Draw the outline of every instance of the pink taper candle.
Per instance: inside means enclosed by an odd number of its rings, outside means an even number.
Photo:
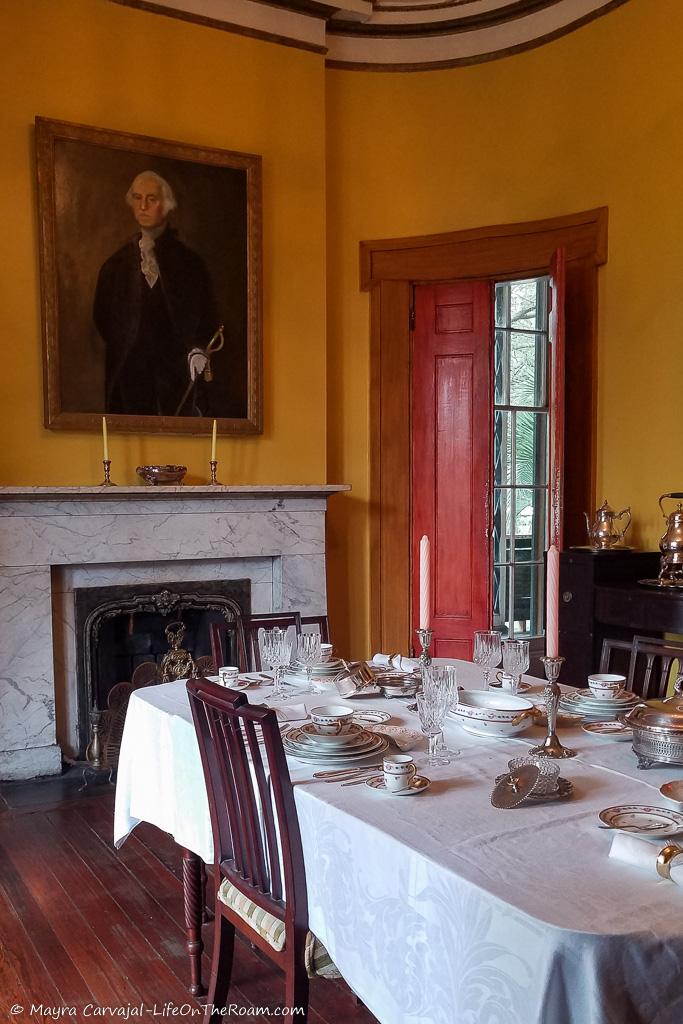
[[[421,539],[420,544],[419,567],[420,591],[419,616],[419,628],[424,629],[430,629],[431,607],[430,570],[430,546],[429,539],[425,534]]]
[[[550,545],[547,554],[546,605],[546,656],[552,658],[559,658],[559,551],[555,545]]]

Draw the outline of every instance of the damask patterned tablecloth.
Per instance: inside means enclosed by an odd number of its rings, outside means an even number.
[[[664,803],[657,789],[663,780],[683,777],[683,768],[639,772],[629,743],[599,741],[576,728],[561,730],[562,741],[577,748],[580,756],[562,763],[561,774],[574,783],[574,795],[567,801],[507,810],[494,809],[489,800],[495,777],[507,769],[507,761],[541,736],[537,727],[513,741],[474,736],[450,724],[445,739],[463,751],[448,767],[419,769],[433,780],[430,789],[415,797],[389,797],[362,785],[343,788],[311,779],[315,767],[290,759],[305,857],[311,928],[326,945],[344,977],[382,1024],[679,1024],[683,1019],[683,889],[607,857],[613,833],[598,829],[598,810],[619,803]],[[183,682],[154,687],[132,694],[125,728],[117,784],[114,839],[118,846],[139,821],[149,821],[173,835],[178,843],[212,862],[212,841],[200,760]],[[415,728],[417,720],[401,702],[358,699],[351,704],[389,709],[397,721]],[[476,668],[459,663],[461,683],[476,686]],[[268,687],[247,691],[252,702],[267,699]],[[308,708],[322,702],[318,695],[305,695]],[[424,761],[425,750],[415,751],[417,761]]]

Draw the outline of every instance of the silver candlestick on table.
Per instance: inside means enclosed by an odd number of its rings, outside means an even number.
[[[557,682],[564,659],[560,657],[551,658],[546,656],[541,659],[548,682],[544,690],[547,718],[547,735],[543,743],[530,749],[529,753],[557,759],[572,757],[576,755],[576,751],[563,746],[556,733],[556,722],[561,691]]]
[[[418,628],[416,631],[422,649],[419,656],[420,668],[426,667],[430,665],[432,660],[429,651],[432,639],[433,633],[432,629]]]

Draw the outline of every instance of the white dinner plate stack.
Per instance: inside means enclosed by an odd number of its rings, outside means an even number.
[[[322,662],[312,667],[311,676],[311,681],[324,684],[332,682],[333,678],[341,672],[344,667],[343,663],[340,659],[336,658],[328,661]],[[287,669],[284,678],[286,682],[295,685],[304,685],[307,681],[307,669],[299,663],[297,661]]]
[[[564,694],[560,700],[560,710],[581,715],[588,718],[606,720],[611,719],[626,712],[638,702],[640,698],[635,694],[629,691],[622,690],[616,696],[611,698],[594,696],[590,690],[582,690]]]
[[[283,745],[286,753],[308,762],[341,765],[354,762],[371,755],[380,755],[388,748],[388,741],[383,735],[368,732],[358,725],[353,724],[343,733],[336,735],[323,735],[317,732],[315,727],[311,722],[302,726],[289,729],[283,736]]]

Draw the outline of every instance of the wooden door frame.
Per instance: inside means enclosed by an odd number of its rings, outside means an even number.
[[[565,544],[577,544],[585,539],[582,512],[594,506],[595,479],[598,267],[607,261],[608,209],[603,208],[552,219],[415,237],[360,242],[360,288],[371,291],[370,412],[370,627],[372,650],[407,651],[412,645],[410,618],[410,523],[411,519],[410,476],[411,401],[410,328],[411,295],[413,284],[468,279],[508,280],[549,274],[553,252],[563,246],[567,256],[566,311],[566,351],[570,354],[565,373],[565,437],[572,441],[565,451]]]

